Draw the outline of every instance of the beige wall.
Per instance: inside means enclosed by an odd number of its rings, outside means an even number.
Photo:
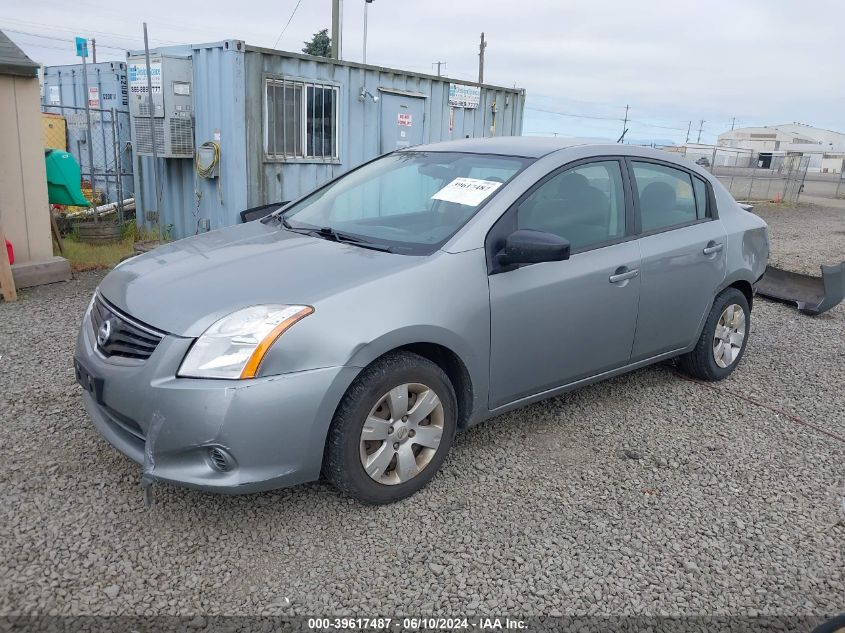
[[[0,75],[0,220],[7,238],[14,246],[16,263],[44,260],[53,256],[43,147],[39,84],[37,78],[29,78]]]

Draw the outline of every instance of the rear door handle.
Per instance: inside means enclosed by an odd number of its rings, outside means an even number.
[[[609,283],[620,283],[630,279],[636,278],[639,274],[639,269],[634,269],[628,270],[624,267],[620,267],[622,268],[617,269],[617,272],[609,277]]]
[[[720,252],[723,250],[723,243],[717,243],[711,240],[703,250],[704,255],[708,255]]]

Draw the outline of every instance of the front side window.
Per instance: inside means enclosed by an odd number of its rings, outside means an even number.
[[[582,250],[623,237],[625,233],[625,205],[620,162],[614,160],[590,163],[572,168],[551,177],[520,203],[517,212],[518,229],[529,229],[552,233],[569,240],[573,251]]]
[[[683,225],[696,221],[698,217],[695,197],[690,174],[684,171],[658,164],[633,161],[633,170],[638,192],[642,231],[646,232],[660,230]]]
[[[395,252],[405,254],[421,254],[432,252],[458,231],[500,188],[531,161],[520,157],[483,155],[447,152],[409,152],[389,154],[345,175],[291,207],[284,216],[292,230],[328,229],[388,247]]]
[[[338,89],[333,86],[275,79],[266,79],[265,153],[270,158],[311,158],[338,159],[337,143]]]

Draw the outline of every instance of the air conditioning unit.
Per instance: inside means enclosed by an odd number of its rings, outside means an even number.
[[[139,155],[153,156],[153,141],[157,156],[167,158],[193,158],[194,148],[192,94],[192,62],[190,58],[157,54],[150,54],[149,83],[145,56],[133,56],[128,58],[129,101],[135,152]],[[151,84],[153,111],[149,110],[148,85]]]

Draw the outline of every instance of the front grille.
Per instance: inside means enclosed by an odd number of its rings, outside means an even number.
[[[144,360],[150,357],[165,334],[142,324],[122,314],[97,296],[94,301],[91,313],[91,320],[94,336],[98,350],[107,357],[115,356],[133,359]]]

